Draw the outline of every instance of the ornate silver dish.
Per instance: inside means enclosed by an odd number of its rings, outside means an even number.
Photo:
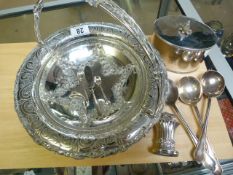
[[[164,97],[166,78],[166,72],[158,54],[151,46],[142,32],[133,19],[129,17],[126,13],[110,0],[102,1],[93,0],[89,1],[90,5],[100,6],[122,23],[125,27],[113,24],[105,23],[86,23],[69,27],[61,30],[53,34],[44,41],[40,38],[39,25],[40,14],[42,7],[42,0],[39,0],[35,10],[35,29],[39,44],[27,57],[18,72],[15,87],[15,107],[21,121],[28,132],[37,143],[45,147],[58,153],[78,159],[89,157],[102,157],[122,151],[124,151],[132,144],[136,142],[144,136],[154,124],[158,121],[164,105]]]

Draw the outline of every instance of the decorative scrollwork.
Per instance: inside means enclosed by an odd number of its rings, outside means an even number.
[[[129,16],[113,2],[109,0],[87,0],[87,2],[94,6],[101,6],[107,11],[111,11],[112,15],[122,22],[130,32],[119,26],[111,24],[95,23],[86,23],[92,36],[97,36],[112,37],[111,40],[117,37],[117,42],[123,40],[122,44],[129,46],[134,51],[136,56],[141,58],[139,62],[146,71],[144,78],[147,83],[145,86],[145,92],[142,98],[143,109],[138,112],[134,117],[127,113],[127,109],[122,107],[121,113],[131,116],[118,120],[113,120],[109,123],[104,123],[97,129],[98,122],[87,125],[77,125],[75,129],[66,117],[67,122],[62,121],[63,116],[59,115],[65,111],[55,111],[58,116],[62,116],[55,122],[53,116],[45,106],[48,104],[60,103],[60,98],[49,98],[51,94],[41,94],[38,87],[34,84],[44,75],[41,72],[50,58],[55,58],[52,56],[61,54],[59,47],[74,40],[78,40],[79,36],[71,36],[68,28],[62,30],[57,32],[46,40],[44,44],[40,45],[29,54],[18,72],[15,87],[15,108],[24,126],[28,132],[37,143],[49,149],[64,155],[79,159],[87,157],[102,157],[122,151],[125,151],[131,145],[143,137],[158,120],[164,104],[164,90],[166,75],[164,66],[158,55],[158,52],[154,50],[147,40],[143,33],[133,19]],[[66,108],[71,102],[75,106],[76,101],[90,107],[92,106],[86,102],[88,96],[90,99],[90,90],[83,91],[72,93],[73,89],[77,87],[81,89],[83,82],[82,77],[77,77],[77,72],[71,72],[76,68],[65,64],[62,68],[64,76],[63,79],[56,80],[52,87],[54,89],[59,89],[59,83],[66,87],[66,92],[56,92],[57,96],[68,97],[64,103]],[[130,76],[135,73],[135,79],[139,78],[139,68],[133,64],[128,63],[124,66],[115,66],[114,76],[118,72],[119,76],[116,81],[111,90],[114,94],[113,99],[109,99],[111,105],[117,104],[117,101],[122,104],[129,105],[129,108],[136,108],[125,99],[122,98],[125,86],[128,82]],[[112,75],[110,69],[104,67],[101,73],[105,76]],[[74,75],[68,83],[65,73]],[[127,55],[127,51],[121,48],[122,53]],[[108,121],[108,117],[99,118],[98,121],[102,119]],[[50,103],[44,103],[47,99],[51,99]],[[38,83],[44,88],[46,84]],[[97,47],[96,53],[102,49]],[[97,88],[101,92],[101,88],[99,84]],[[39,34],[37,39],[41,41]],[[105,93],[99,93],[104,97]],[[105,63],[100,66],[106,66]],[[86,112],[80,110],[77,112]],[[65,71],[66,67],[69,71]],[[118,80],[120,77],[122,81]]]

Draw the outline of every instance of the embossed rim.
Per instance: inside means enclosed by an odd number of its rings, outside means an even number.
[[[148,64],[151,64],[151,61],[153,61],[152,65],[156,64],[158,66],[152,66],[153,72],[150,76],[153,77],[154,82],[159,90],[159,94],[157,108],[153,113],[154,114],[149,114],[148,111],[144,111],[146,115],[150,115],[151,122],[145,126],[141,126],[140,130],[134,138],[127,142],[122,144],[118,147],[106,152],[100,150],[97,154],[92,154],[91,151],[87,154],[81,153],[76,150],[69,151],[61,149],[60,147],[56,147],[50,143],[43,139],[37,134],[35,130],[39,128],[34,128],[30,120],[32,120],[31,117],[38,117],[36,113],[32,110],[30,114],[26,114],[22,112],[20,104],[21,103],[17,98],[19,90],[22,85],[20,81],[20,77],[22,74],[23,68],[28,64],[29,60],[34,58],[33,63],[35,64],[30,73],[35,73],[31,74],[31,78],[35,78],[36,70],[40,67],[40,62],[37,57],[39,56],[33,57],[33,54],[37,54],[37,51],[42,51],[41,53],[42,55],[50,51],[43,47],[37,47],[28,55],[18,72],[16,81],[15,86],[15,107],[17,114],[18,112],[19,117],[25,128],[32,137],[38,144],[42,145],[48,149],[56,152],[63,155],[72,157],[77,159],[81,159],[87,157],[102,157],[122,151],[125,151],[128,147],[142,138],[158,120],[162,111],[164,102],[163,103],[165,89],[164,87],[166,74],[162,64],[161,63],[151,59],[145,55],[143,58],[149,60]],[[119,30],[124,31],[129,34],[125,29],[119,26],[114,25],[110,24],[97,23],[93,24],[94,23],[88,24],[87,23],[83,25],[95,25],[110,26],[118,29]],[[75,139],[66,137],[66,135],[58,134],[57,138],[66,140],[67,139],[71,139],[70,143],[77,144]],[[56,39],[52,43],[50,42],[51,38],[58,35],[62,31],[69,29],[70,28],[66,28],[57,32],[51,37],[46,41],[49,43],[53,45]],[[33,100],[30,98],[27,102],[31,103],[28,106],[32,108],[37,106],[33,106]],[[117,142],[123,142],[121,139]],[[39,132],[43,134],[43,130]],[[160,70],[164,70],[164,71],[160,71]]]

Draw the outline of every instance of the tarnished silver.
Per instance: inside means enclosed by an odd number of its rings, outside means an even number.
[[[155,153],[157,154],[166,156],[177,157],[179,154],[179,152],[175,150],[175,131],[176,129],[179,125],[179,123],[175,117],[175,115],[170,113],[164,112],[161,117],[159,121],[160,141],[159,139],[160,146],[159,150]]]
[[[168,83],[166,97],[165,95],[165,100],[166,104],[170,106],[174,109],[177,114],[178,115],[176,115],[180,122],[183,126],[185,129],[185,130],[196,148],[198,144],[198,139],[188,124],[184,118],[182,114],[175,104],[178,98],[178,89],[171,79],[170,81],[169,79]],[[208,144],[202,155],[203,155],[201,160],[198,160],[204,167],[210,170],[213,174],[218,175],[222,174],[222,170],[221,166],[217,160],[216,157],[211,149],[210,145]]]
[[[225,82],[223,76],[219,73],[217,71],[209,70],[202,75],[201,82],[203,89],[203,93],[208,97],[207,110],[206,108],[205,120],[203,124],[201,135],[199,141],[195,154],[197,159],[201,160],[203,156],[203,152],[204,152],[206,148],[207,130],[209,114],[211,103],[211,97],[216,97],[220,95],[221,95],[225,88]]]
[[[40,15],[43,5],[43,1],[39,0],[34,12],[35,20],[35,31],[39,44],[27,57],[18,72],[15,87],[15,107],[21,121],[28,132],[37,143],[42,145],[48,149],[64,155],[79,159],[87,157],[102,157],[122,151],[125,151],[128,147],[142,138],[159,119],[164,105],[165,86],[167,77],[165,69],[157,51],[155,51],[135,21],[130,17],[111,0],[87,0],[87,2],[95,7],[100,6],[112,16],[119,20],[124,26],[106,23],[86,23],[69,27],[58,31],[53,34],[44,41],[41,37],[39,27]]]

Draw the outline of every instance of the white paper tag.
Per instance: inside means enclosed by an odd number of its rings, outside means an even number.
[[[83,25],[85,26],[75,27],[71,28],[70,31],[71,35],[76,36],[82,36],[90,34],[90,33],[89,29],[87,25]]]

